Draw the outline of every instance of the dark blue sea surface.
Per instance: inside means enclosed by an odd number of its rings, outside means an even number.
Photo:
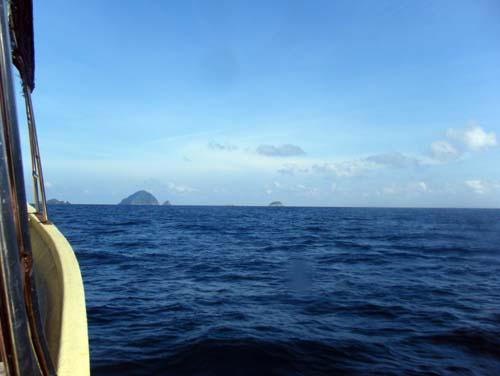
[[[500,210],[222,207],[145,207],[72,205],[50,207],[51,218],[74,246],[82,271],[86,291],[92,375],[270,375],[398,374],[500,375]]]

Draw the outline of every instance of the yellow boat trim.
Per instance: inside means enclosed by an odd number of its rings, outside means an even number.
[[[54,224],[42,224],[35,214],[35,209],[29,206],[28,212],[34,263],[35,277],[41,314],[49,350],[57,372],[58,376],[88,376],[90,371],[87,318],[83,282],[78,262],[71,246]]]

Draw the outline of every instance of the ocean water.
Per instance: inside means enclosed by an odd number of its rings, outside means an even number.
[[[500,375],[500,210],[317,208],[216,207],[141,207],[73,205],[49,207],[51,218],[72,243],[81,266],[86,290],[92,375],[288,375],[383,374]]]

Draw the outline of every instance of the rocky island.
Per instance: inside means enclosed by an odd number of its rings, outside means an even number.
[[[69,205],[72,204],[68,201],[61,200],[55,199],[50,199],[46,201],[47,205]]]
[[[159,205],[159,203],[157,199],[150,193],[144,190],[140,190],[125,198],[118,204],[121,205]]]
[[[171,206],[171,204],[169,200],[167,200],[161,205],[166,206]]]
[[[282,202],[280,201],[274,201],[270,203],[269,206],[272,207],[282,207],[284,206]]]

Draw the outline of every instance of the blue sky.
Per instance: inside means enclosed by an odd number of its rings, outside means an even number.
[[[500,207],[500,43],[500,3],[496,1],[152,1],[48,1],[35,1],[36,67],[35,107],[49,196],[77,203],[115,203],[138,189],[148,189],[160,199],[179,204],[238,204],[261,205],[277,199],[289,205],[351,206]]]

